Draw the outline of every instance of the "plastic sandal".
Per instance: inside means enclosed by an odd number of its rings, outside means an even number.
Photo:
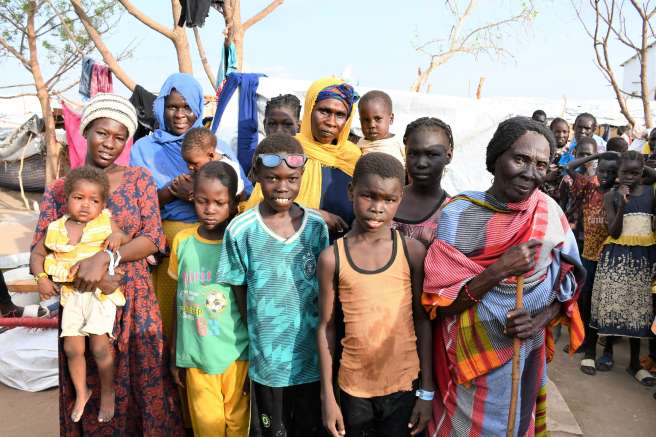
[[[644,386],[650,387],[656,385],[656,378],[651,373],[644,369],[641,369],[634,373],[631,369],[627,369],[627,372],[633,376],[638,382]]]
[[[50,312],[44,307],[40,305],[34,304],[23,307],[22,317],[32,317],[37,318],[46,317]]]
[[[611,354],[604,354],[599,358],[597,359],[596,364],[596,369],[599,371],[605,371],[603,372],[611,371],[614,365],[614,363],[613,358]]]
[[[586,359],[581,360],[580,367],[581,372],[585,373],[584,374],[592,376],[596,374],[595,362],[593,359],[589,358],[584,358]]]

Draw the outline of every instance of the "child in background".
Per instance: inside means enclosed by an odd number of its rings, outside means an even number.
[[[571,197],[571,193],[573,182],[573,178],[567,174],[562,180],[559,189],[559,198],[560,206],[566,214],[579,243],[579,248],[582,252],[583,230],[580,222],[581,214],[580,205],[576,205]],[[597,153],[597,144],[591,137],[583,137],[580,141],[576,149],[576,159],[581,160],[589,157]],[[585,164],[577,166],[576,172],[592,178],[595,173],[595,160],[586,160]]]
[[[573,182],[570,195],[573,203],[578,210],[582,211],[581,221],[583,228],[583,241],[582,262],[587,272],[586,280],[579,296],[579,308],[584,322],[586,343],[581,346],[580,350],[591,350],[591,353],[586,353],[580,365],[581,372],[594,376],[597,370],[608,371],[613,364],[601,359],[595,363],[595,355],[596,341],[591,342],[590,314],[591,296],[597,265],[604,243],[608,236],[608,225],[604,203],[604,195],[614,186],[617,175],[617,162],[619,155],[615,152],[606,152],[599,154],[594,154],[571,161],[566,168],[567,175],[572,178]],[[598,160],[596,175],[592,176],[578,173],[575,169],[594,160]],[[609,337],[605,347],[609,347],[612,342]]]
[[[404,170],[398,161],[386,154],[372,153],[362,157],[356,165],[349,191],[356,217],[351,230],[331,247],[323,251],[319,259],[318,273],[320,284],[320,322],[317,335],[321,366],[322,409],[324,426],[334,436],[400,436],[421,434],[431,417],[433,396],[431,323],[421,304],[423,281],[423,266],[426,249],[420,241],[406,238],[390,226],[403,196]],[[343,310],[345,331],[338,375],[340,405],[338,406],[333,388],[333,365],[336,346],[335,309],[338,299]],[[414,390],[420,368],[422,377],[416,396]]]
[[[550,129],[554,135],[556,142],[556,154],[555,158],[559,159],[566,147],[569,140],[570,130],[569,126],[566,120],[556,117],[558,118],[554,118],[550,124]]]
[[[238,196],[242,194],[245,188],[245,182],[240,176],[240,168],[239,164],[228,157],[217,149],[217,137],[207,128],[200,127],[190,129],[185,135],[182,143],[181,150],[182,157],[185,161],[192,175],[182,175],[190,178],[202,167],[207,163],[213,161],[219,161],[227,163],[234,169],[237,174],[238,179],[237,192]],[[252,188],[250,181],[246,180],[249,185],[249,193]]]
[[[301,184],[306,157],[300,144],[295,138],[285,134],[274,134],[265,138],[257,147],[254,157],[254,174],[262,189],[263,201],[234,219],[226,229],[220,257],[218,280],[232,286],[243,316],[247,320],[249,339],[249,374],[259,413],[259,425],[264,436],[321,436],[320,380],[316,339],[318,287],[316,267],[320,252],[328,246],[328,229],[320,214],[295,203]]]
[[[291,94],[285,94],[273,98],[268,101],[265,108],[264,119],[264,129],[267,136],[277,133],[285,133],[292,136],[296,135],[300,128],[300,120],[301,104],[299,98]]]
[[[394,119],[391,97],[382,91],[374,90],[363,95],[358,104],[359,114],[361,126],[364,138],[359,140],[357,144],[361,150],[363,155],[372,152],[383,152],[395,157],[405,166],[405,149],[403,144],[395,135],[390,133],[389,129]]]
[[[539,189],[560,203],[560,193],[559,189],[563,176],[561,170],[558,166],[560,159],[566,148],[569,139],[570,129],[568,123],[563,119],[558,117],[553,119],[550,124],[550,128],[556,140],[556,152],[548,170],[547,174],[543,183]]]
[[[405,236],[419,240],[426,248],[432,243],[440,216],[440,208],[449,197],[441,186],[441,180],[445,166],[451,162],[454,144],[450,126],[437,118],[423,117],[414,121],[407,126],[404,136],[404,142],[406,146],[406,161],[407,171],[410,178],[410,183],[404,187],[404,193],[392,226]]]
[[[656,239],[653,231],[652,224],[656,204],[652,187],[640,184],[643,172],[644,158],[638,151],[628,151],[621,155],[619,162],[619,186],[604,195],[604,206],[606,210],[610,237],[606,241],[597,268],[592,294],[591,327],[597,330],[599,335],[613,335],[630,337],[630,363],[627,371],[641,384],[649,386],[656,384],[656,379],[647,371],[641,368],[639,359],[640,347],[640,339],[651,337],[650,326],[654,318],[654,314],[651,287],[655,271],[656,255]],[[591,339],[596,340],[594,330]],[[608,353],[612,353],[612,346]]]
[[[220,260],[219,254],[225,229],[231,217],[236,214],[238,174],[230,164],[219,161],[211,161],[194,173],[194,207],[200,223],[196,227],[183,230],[176,235],[172,245],[168,274],[178,282],[176,302],[177,314],[170,343],[172,357],[171,370],[174,380],[180,387],[185,388],[194,433],[195,437],[226,436],[247,436],[249,419],[249,396],[244,391],[248,369],[248,337],[247,330],[230,288],[220,284],[215,276]]]
[[[574,137],[563,153],[559,162],[559,166],[565,166],[572,160],[576,158],[576,149],[581,140],[586,137],[594,139],[597,144],[596,149],[600,152],[606,151],[606,142],[600,137],[594,133],[597,128],[597,120],[591,113],[581,113],[576,117],[573,128],[574,132]]]
[[[628,149],[628,144],[623,137],[614,137],[609,139],[607,143],[607,151],[611,151],[619,153],[625,153]]]
[[[45,300],[57,294],[57,288],[54,283],[60,284],[60,302],[63,307],[60,336],[64,338],[64,348],[68,361],[68,368],[76,393],[76,398],[70,417],[73,422],[78,422],[82,417],[85,406],[91,395],[86,382],[85,336],[90,336],[90,347],[96,362],[101,385],[99,422],[108,422],[113,418],[115,393],[113,388],[114,370],[113,352],[109,339],[112,335],[117,307],[125,305],[125,297],[117,287],[98,289],[93,293],[78,292],[73,286],[76,272],[75,264],[104,250],[109,254],[109,274],[114,275],[114,269],[120,261],[119,247],[131,240],[112,222],[110,212],[105,208],[109,190],[109,182],[104,172],[93,167],[83,166],[72,170],[67,176],[64,185],[68,214],[49,224],[46,235],[33,248],[30,259],[31,271],[37,279],[41,299]]]

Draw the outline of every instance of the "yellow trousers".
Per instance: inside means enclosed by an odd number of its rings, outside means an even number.
[[[188,405],[195,437],[246,437],[248,433],[250,416],[249,403],[249,395],[244,392],[244,385],[248,372],[248,361],[235,361],[225,370],[223,374],[213,375],[208,374],[199,369],[191,368],[186,369],[186,384]]]
[[[177,282],[168,275],[169,257],[165,257],[157,267],[153,271],[151,276],[158,301],[161,315],[163,332],[166,337],[166,342],[170,341],[171,337],[173,322],[176,315],[176,304]],[[171,245],[176,234],[182,230],[196,225],[194,224],[168,220],[163,220],[162,226],[167,242],[167,246]],[[177,389],[181,400],[181,411],[185,428],[190,428],[191,426],[188,409],[185,400],[184,389]],[[170,358],[175,361],[175,356]]]

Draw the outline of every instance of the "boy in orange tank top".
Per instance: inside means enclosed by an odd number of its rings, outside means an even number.
[[[357,437],[368,435],[396,437],[421,433],[431,418],[431,403],[434,391],[431,358],[431,324],[420,302],[423,280],[423,265],[426,249],[418,240],[406,239],[390,227],[401,200],[405,175],[402,165],[394,158],[378,151],[362,156],[356,165],[349,191],[355,216],[352,230],[320,254],[317,271],[320,288],[320,319],[317,335],[321,372],[321,393],[323,424],[333,437],[346,435]],[[337,299],[341,305],[344,321],[344,335],[338,375],[339,407],[333,388],[333,359],[336,347],[336,328],[335,318]],[[421,369],[421,382],[417,383]]]

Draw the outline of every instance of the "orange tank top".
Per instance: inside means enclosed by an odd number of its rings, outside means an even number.
[[[338,274],[338,295],[344,317],[345,334],[341,343],[343,347],[338,378],[339,387],[352,396],[367,398],[385,395],[401,391],[410,391],[419,372],[419,363],[413,317],[411,274],[405,243],[399,231],[392,231],[393,243],[392,255],[385,266],[375,271],[366,271],[357,267],[351,258],[344,237],[335,242],[336,270]]]

